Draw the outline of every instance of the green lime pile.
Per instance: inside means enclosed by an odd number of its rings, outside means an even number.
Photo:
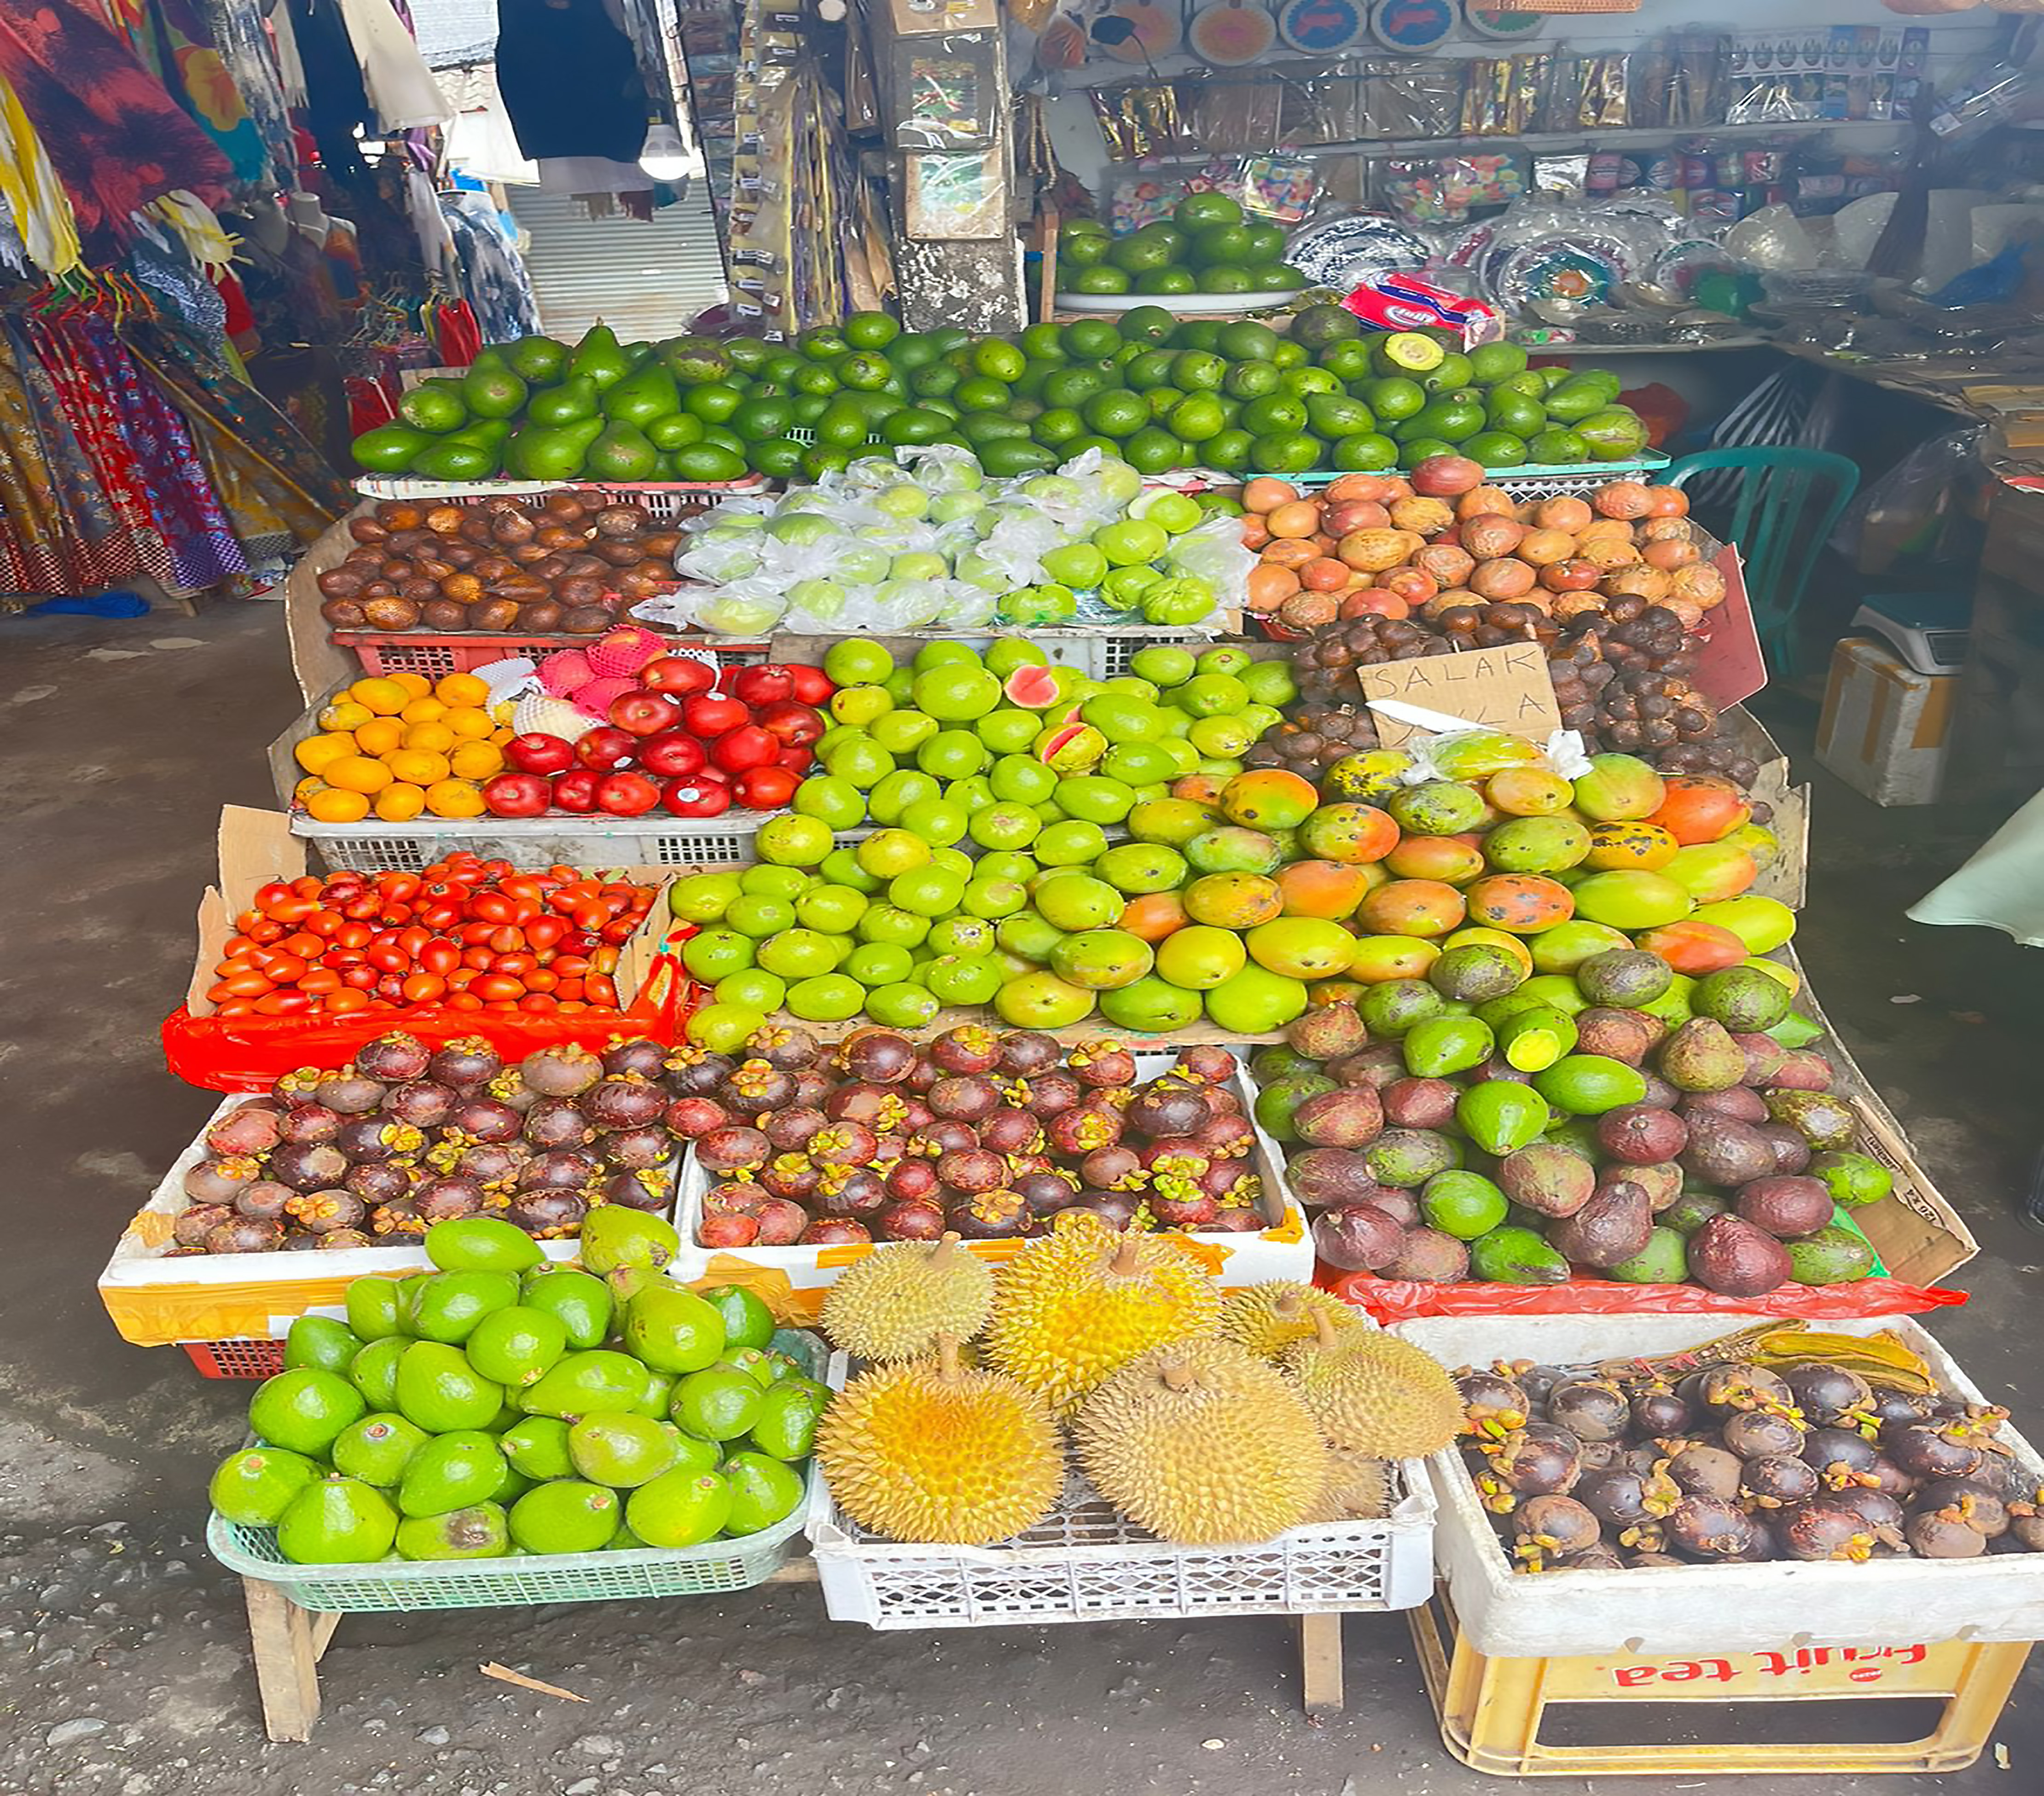
[[[1097,219],[1074,218],[1062,223],[1058,233],[1059,286],[1063,291],[1087,295],[1222,295],[1296,291],[1309,285],[1306,275],[1282,260],[1285,233],[1275,223],[1247,217],[1238,202],[1216,192],[1189,194],[1175,206],[1170,222],[1155,221],[1117,239]]]
[[[648,1213],[608,1205],[592,1211],[582,1231],[582,1270],[547,1264],[532,1237],[499,1218],[474,1217],[436,1224],[424,1237],[432,1271],[402,1279],[364,1276],[348,1286],[345,1320],[303,1316],[289,1330],[283,1371],[258,1386],[248,1408],[256,1444],[223,1461],[209,1486],[213,1509],[231,1523],[274,1530],[277,1551],[299,1564],[470,1559],[686,1546],[755,1534],[786,1519],[801,1502],[816,1422],[830,1394],[794,1358],[772,1349],[773,1318],[758,1298],[736,1286],[693,1292],[659,1275],[680,1244],[671,1225]]]

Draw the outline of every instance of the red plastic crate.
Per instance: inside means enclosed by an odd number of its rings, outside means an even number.
[[[434,681],[448,674],[471,671],[485,664],[519,656],[537,657],[562,649],[587,646],[594,639],[588,636],[521,636],[465,633],[442,635],[424,632],[389,633],[335,630],[332,642],[354,652],[368,676],[409,672]],[[679,636],[672,638],[672,651],[710,660],[717,667],[748,664],[766,660],[769,648],[766,642],[734,644],[720,640]]]
[[[263,1379],[284,1371],[282,1340],[242,1339],[182,1343],[184,1350],[202,1375],[215,1379]]]

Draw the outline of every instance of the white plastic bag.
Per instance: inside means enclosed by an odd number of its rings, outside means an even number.
[[[1241,519],[1218,513],[1171,540],[1162,558],[1162,565],[1170,573],[1200,578],[1212,586],[1219,609],[1239,609],[1247,602],[1249,573],[1257,565],[1258,556],[1243,545]]]

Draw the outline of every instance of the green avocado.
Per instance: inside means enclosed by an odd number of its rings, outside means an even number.
[[[527,407],[527,418],[530,423],[549,427],[580,422],[598,416],[601,396],[595,383],[586,376],[574,376],[555,387],[533,394]]]
[[[461,382],[461,396],[470,413],[478,417],[509,418],[517,414],[525,404],[528,395],[527,383],[507,368],[499,370],[471,367]]]
[[[590,478],[610,481],[641,481],[651,479],[658,468],[659,452],[644,432],[631,423],[613,422],[601,432],[587,448],[583,470]]]
[[[581,474],[589,448],[603,432],[603,421],[593,417],[574,423],[551,428],[528,423],[515,433],[506,447],[505,460],[508,471],[522,479],[554,481],[570,479]]]
[[[587,376],[600,389],[605,389],[624,379],[632,371],[633,362],[620,345],[613,329],[600,323],[591,329],[580,341],[569,362],[570,376]]]
[[[602,395],[602,410],[611,420],[643,429],[654,420],[678,413],[681,401],[674,377],[664,365],[653,361],[606,390]]]

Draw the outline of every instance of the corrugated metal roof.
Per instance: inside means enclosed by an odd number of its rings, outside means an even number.
[[[705,186],[696,181],[681,204],[661,210],[649,223],[620,214],[601,219],[588,219],[571,196],[525,187],[506,189],[513,213],[532,237],[525,256],[547,334],[571,341],[601,317],[624,340],[654,340],[682,333],[694,315],[724,298],[726,290],[716,227]]]
[[[452,60],[488,60],[498,37],[497,0],[409,0],[417,41],[429,66],[445,66]]]

